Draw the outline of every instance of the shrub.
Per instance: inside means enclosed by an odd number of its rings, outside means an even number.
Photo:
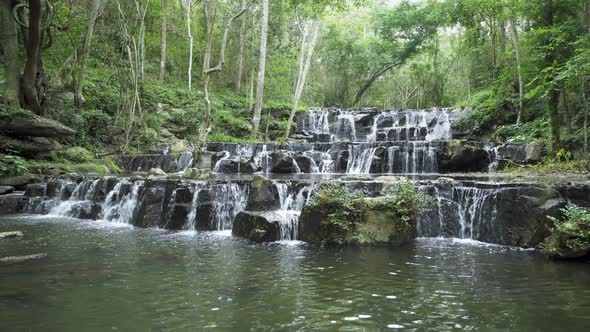
[[[584,248],[590,248],[590,212],[573,204],[569,204],[566,208],[561,209],[562,214],[561,218],[548,217],[554,224],[551,240],[546,242],[544,246],[544,252],[552,256],[566,256],[566,251],[570,256],[572,251],[580,250]]]
[[[11,155],[0,155],[0,176],[16,176],[23,175],[29,173],[29,166],[28,161],[20,157]]]

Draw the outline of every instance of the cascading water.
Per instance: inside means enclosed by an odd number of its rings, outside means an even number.
[[[358,145],[351,145],[349,149],[349,157],[350,159],[348,163],[346,173],[349,174],[369,174],[374,155],[375,155],[376,149],[375,147],[370,147],[363,144]]]
[[[197,182],[194,186],[192,194],[193,196],[191,203],[191,210],[187,218],[187,222],[183,227],[184,230],[196,230],[197,214],[197,210],[199,202],[198,201],[200,193],[207,188],[207,182]]]
[[[232,228],[234,217],[240,212],[244,210],[247,202],[248,194],[247,186],[240,186],[239,184],[230,182],[225,184],[215,185],[211,190],[214,198],[213,205],[212,224],[216,230],[227,230]]]
[[[284,182],[273,182],[278,191],[280,203],[280,210],[273,212],[277,215],[280,240],[298,240],[298,235],[299,219],[301,211],[309,198],[312,190],[312,186],[305,186],[298,190],[291,190],[295,188]]]

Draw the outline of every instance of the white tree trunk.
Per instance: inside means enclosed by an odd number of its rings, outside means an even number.
[[[161,0],[162,9],[161,32],[161,45],[160,66],[159,81],[163,83],[165,76],[166,64],[167,42],[167,0]]]
[[[263,6],[263,10],[261,22],[260,47],[260,58],[258,76],[255,107],[252,125],[252,131],[251,136],[254,141],[257,136],[259,128],[263,103],[264,84],[265,76],[266,57],[268,28],[269,4],[269,0],[262,0]]]
[[[238,60],[237,69],[235,81],[235,88],[238,93],[241,88],[242,79],[244,66],[244,60],[245,38],[246,16],[244,15],[241,19],[241,27],[239,33],[239,39]],[[242,0],[242,8],[246,8],[246,0]]]
[[[187,6],[187,11],[186,16],[187,22],[187,26],[189,41],[189,54],[188,77],[188,90],[191,91],[192,89],[192,77],[193,55],[193,37],[191,27],[191,12],[192,0],[189,0]]]
[[[511,28],[513,45],[515,53],[515,58],[517,70],[519,86],[519,106],[516,125],[520,124],[522,115],[524,111],[524,84],[521,66],[521,61],[520,46],[519,37],[516,25],[516,19],[513,17],[511,21]]]
[[[79,76],[75,84],[74,95],[75,93],[75,102],[77,107],[81,107],[84,101],[83,94],[82,95],[85,76],[85,72],[87,60],[90,52],[91,42],[93,36],[94,28],[99,12],[101,0],[89,0],[90,11],[88,15],[87,26],[87,31],[84,43],[80,64]]]
[[[314,21],[312,24],[312,32],[311,39],[307,45],[305,41],[306,35],[303,36],[304,39],[302,43],[302,55],[307,47],[307,56],[304,61],[303,57],[300,58],[300,63],[297,84],[293,101],[293,105],[289,119],[285,135],[285,139],[288,139],[293,121],[299,105],[299,103],[305,87],[307,77],[310,69],[314,51],[317,40],[319,35],[320,25],[320,21]],[[303,66],[303,62],[305,63]]]

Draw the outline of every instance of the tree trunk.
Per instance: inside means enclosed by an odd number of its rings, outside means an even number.
[[[556,153],[561,146],[561,136],[560,132],[561,128],[561,118],[559,114],[559,92],[555,87],[550,86],[549,91],[548,106],[551,124],[552,144],[553,152]],[[543,17],[544,25],[548,28],[552,28],[554,20],[553,0],[544,0]],[[550,48],[546,52],[544,61],[546,67],[553,67],[555,58],[554,50],[551,49],[551,38],[546,36],[545,45]],[[555,82],[547,82],[552,86]]]
[[[39,69],[38,67],[41,50],[42,34],[41,28],[42,12],[41,0],[29,0],[29,24],[26,47],[26,61],[21,81],[21,87],[24,99],[24,104],[31,110],[38,115],[44,115],[44,110],[42,107],[36,85],[36,79]]]
[[[305,86],[308,73],[311,65],[314,49],[318,38],[320,26],[319,20],[312,23],[312,34],[311,39],[307,47],[307,58],[305,59],[305,63],[304,67],[300,66],[300,70],[298,74],[298,82],[293,100],[293,107],[289,118],[287,127],[285,135],[285,139],[288,139],[290,134],[290,130],[293,123],[294,117],[297,111],[302,94]],[[305,41],[302,44],[302,51],[305,46]],[[303,57],[300,62],[303,63]],[[305,36],[302,37],[305,39]]]
[[[518,125],[521,123],[522,115],[524,111],[524,84],[522,72],[521,61],[520,46],[519,37],[516,25],[516,19],[512,16],[511,23],[511,29],[513,42],[513,46],[515,51],[515,59],[516,63],[519,86],[519,107],[517,115],[517,119],[516,124]]]
[[[194,44],[191,26],[191,12],[192,0],[189,0],[187,5],[186,16],[187,22],[187,26],[189,41],[189,54],[188,77],[188,90],[191,91],[192,89],[192,77],[193,55],[193,42]]]
[[[398,63],[394,63],[396,64],[390,64],[382,66],[379,70],[378,70],[360,87],[355,96],[355,98],[352,104],[354,106],[358,106],[362,98],[366,92],[373,84],[377,79],[398,65]]]
[[[99,14],[99,11],[101,0],[89,0],[90,13],[88,13],[87,26],[87,31],[84,42],[81,58],[80,64],[79,75],[75,85],[74,92],[74,98],[76,107],[80,108],[84,102],[83,90],[85,75],[86,64],[90,53],[91,43],[93,36],[94,29],[97,18]]]
[[[263,10],[261,24],[260,47],[260,57],[256,95],[256,100],[254,114],[253,118],[251,138],[254,140],[256,139],[260,123],[263,100],[266,60],[267,42],[268,27],[269,5],[269,0],[262,0],[263,6]]]
[[[161,48],[160,63],[159,82],[163,82],[165,78],[166,66],[167,41],[167,0],[161,0],[162,15],[161,24]]]
[[[0,1],[0,41],[2,44],[4,55],[4,61],[6,81],[6,89],[5,102],[12,106],[19,107],[19,70],[20,66],[18,61],[19,57],[18,50],[18,32],[16,22],[13,20],[11,7],[9,1]]]
[[[241,89],[241,86],[244,67],[244,60],[245,38],[246,16],[244,15],[241,19],[241,25],[239,33],[238,61],[235,82],[235,88],[238,93]],[[242,7],[245,8],[246,6],[246,0],[242,0]]]
[[[150,0],[146,0],[145,4],[142,9],[140,5],[139,0],[136,0],[136,3],[138,10],[141,9],[138,13],[140,17],[140,28],[139,37],[140,67],[140,89],[143,95],[143,86],[145,79],[145,29],[146,31],[145,24],[145,19],[149,5]]]
[[[565,121],[566,126],[568,134],[572,134],[573,130],[572,129],[572,123],[571,116],[568,103],[568,96],[567,91],[563,91],[562,94],[562,104],[564,113]]]

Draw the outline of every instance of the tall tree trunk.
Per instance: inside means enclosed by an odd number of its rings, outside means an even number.
[[[26,47],[26,61],[21,81],[21,87],[24,99],[24,104],[35,113],[39,115],[44,115],[44,110],[42,107],[36,85],[36,78],[39,70],[38,66],[41,51],[42,35],[41,27],[42,23],[42,9],[41,0],[29,0],[29,23]]]
[[[314,21],[312,24],[312,34],[311,39],[307,47],[307,58],[305,58],[305,63],[304,67],[300,66],[300,70],[298,74],[298,80],[296,89],[295,94],[293,100],[293,105],[289,119],[285,135],[285,139],[288,139],[290,134],[290,130],[293,123],[294,117],[297,111],[302,94],[305,86],[308,73],[311,66],[312,59],[315,46],[316,45],[319,33],[320,25],[319,21]],[[302,50],[304,50],[305,42],[302,42]],[[301,59],[302,64],[304,59]],[[305,36],[303,36],[303,37],[305,41]]]
[[[241,89],[242,79],[244,67],[244,60],[245,38],[246,16],[245,14],[241,19],[241,25],[239,33],[238,61],[235,82],[235,89],[238,93]],[[246,0],[242,0],[242,7],[245,8],[246,6]]]
[[[90,13],[88,13],[87,26],[87,30],[84,42],[81,58],[80,65],[79,74],[78,78],[75,83],[74,94],[74,99],[76,107],[80,108],[84,102],[83,90],[85,75],[86,64],[90,53],[91,43],[93,36],[94,29],[97,18],[99,14],[99,11],[101,0],[89,0]]]
[[[267,43],[268,27],[269,5],[269,0],[262,0],[263,8],[261,24],[260,47],[260,57],[256,95],[256,100],[252,126],[251,139],[256,140],[260,122],[263,101],[266,59]]]
[[[161,48],[160,63],[159,82],[163,82],[165,78],[166,66],[167,41],[167,0],[161,0],[162,15],[161,24]]]
[[[516,25],[516,20],[513,16],[511,19],[511,28],[513,45],[515,53],[515,59],[516,63],[519,86],[519,107],[517,115],[517,119],[516,124],[518,125],[521,123],[522,115],[524,111],[524,82],[522,72],[521,62],[520,45],[519,36]]]
[[[572,125],[571,115],[568,103],[568,95],[567,91],[563,91],[562,94],[562,103],[565,120],[566,127],[568,134],[572,134],[573,130]]]
[[[4,55],[4,61],[6,81],[6,89],[5,102],[10,105],[15,107],[19,107],[19,71],[18,36],[17,24],[13,19],[10,1],[0,1],[0,41],[2,44]]]
[[[552,144],[554,154],[558,151],[561,146],[561,118],[559,114],[559,92],[555,87],[550,86],[549,91],[548,106],[551,124]],[[553,0],[544,0],[543,17],[544,24],[547,28],[551,28],[554,23],[554,19]],[[546,67],[554,67],[555,56],[554,51],[551,47],[551,37],[546,37],[545,44],[550,49],[546,51],[544,62]],[[552,86],[555,82],[547,82]]]
[[[589,110],[590,106],[587,98],[586,89],[586,83],[587,78],[584,76],[582,86],[582,94],[584,103],[584,107],[585,111],[584,114],[584,150],[587,159],[589,157],[588,140],[588,124]],[[586,0],[585,7],[585,22],[590,35],[590,0]]]
[[[145,18],[147,14],[147,11],[149,7],[150,0],[146,0],[143,9],[140,5],[139,0],[136,0],[136,5],[138,9],[138,14],[140,18],[139,46],[140,60],[140,89],[143,95],[143,86],[145,79],[145,29],[146,31],[145,24]]]
[[[191,13],[192,1],[194,0],[189,0],[187,5],[186,14],[187,26],[189,41],[189,54],[188,77],[188,90],[191,91],[192,89],[192,77],[193,55],[193,43],[194,43],[191,26]]]

